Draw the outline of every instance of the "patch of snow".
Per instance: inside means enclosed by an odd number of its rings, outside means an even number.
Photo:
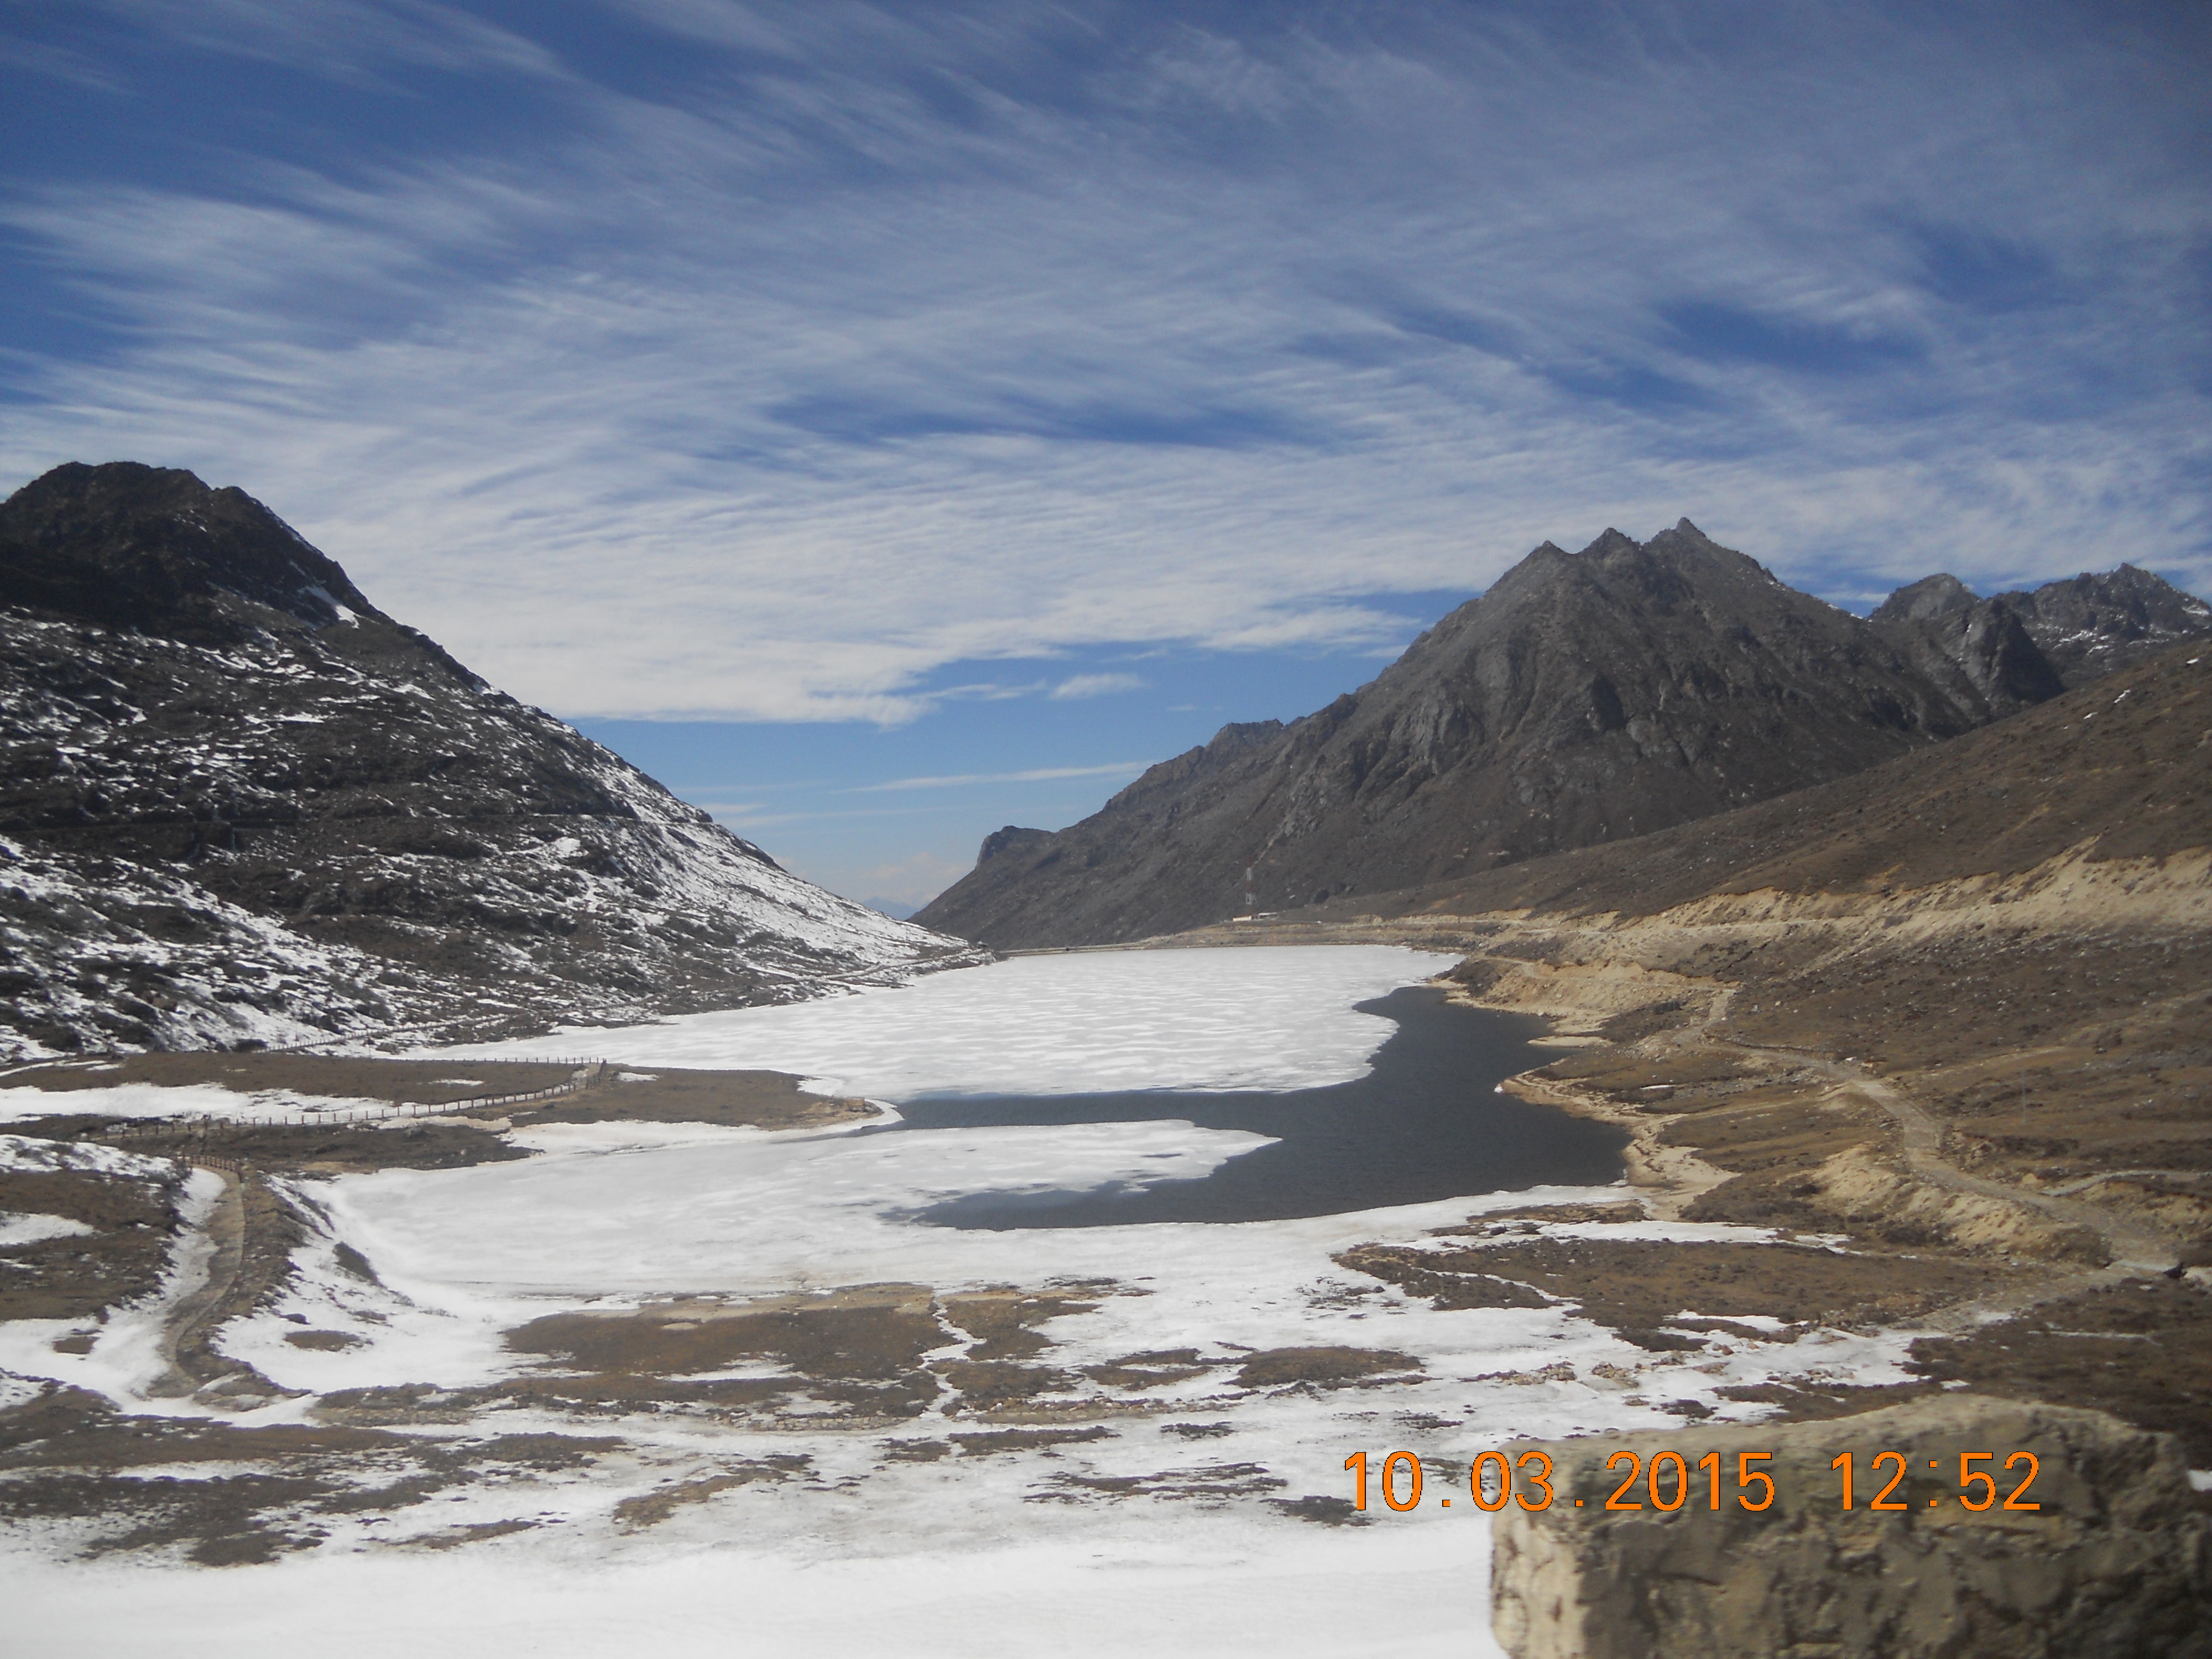
[[[168,1180],[179,1167],[169,1158],[134,1154],[114,1147],[83,1141],[59,1141],[0,1133],[0,1170],[20,1173],[83,1172],[142,1180]],[[15,1093],[36,1093],[29,1090],[0,1095],[1,1103]]]
[[[110,1310],[104,1322],[97,1326],[91,1351],[82,1355],[58,1352],[52,1345],[58,1338],[82,1332],[82,1321],[27,1319],[0,1323],[0,1370],[22,1376],[44,1377],[100,1394],[120,1407],[144,1408],[149,1390],[168,1370],[159,1345],[173,1304],[205,1284],[214,1247],[205,1226],[225,1188],[222,1178],[210,1170],[193,1170],[187,1177],[179,1207],[183,1226],[171,1249],[170,1261],[158,1290],[138,1301]],[[21,1141],[19,1137],[0,1137],[0,1144]],[[155,1160],[132,1159],[142,1165]]]
[[[96,1231],[87,1224],[57,1215],[40,1213],[0,1211],[0,1247],[12,1247],[57,1238],[91,1236]]]
[[[1700,1321],[1723,1319],[1729,1322],[1770,1334],[1778,1333],[1790,1328],[1790,1322],[1767,1316],[1748,1315],[1710,1316],[1692,1310],[1683,1310],[1672,1316],[1677,1320]]]
[[[905,1099],[932,1094],[1064,1094],[1154,1089],[1284,1090],[1322,1086],[1364,1076],[1373,1052],[1396,1030],[1392,1022],[1352,1006],[1450,968],[1457,957],[1389,946],[1299,946],[1085,953],[1032,957],[937,974],[908,986],[805,1003],[686,1016],[642,1027],[566,1029],[545,1039],[430,1052],[458,1057],[592,1054],[629,1064],[771,1069],[803,1073],[825,1092]]]

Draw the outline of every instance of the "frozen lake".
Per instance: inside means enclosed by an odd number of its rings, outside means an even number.
[[[1620,1178],[1622,1132],[1504,1095],[1498,1083],[1553,1056],[1529,1043],[1538,1021],[1450,1004],[1436,988],[1407,987],[1358,1006],[1358,1012],[1389,1018],[1393,1027],[1361,1077],[1322,1087],[1268,1092],[1168,1090],[1073,1095],[929,1097],[901,1104],[909,1133],[986,1125],[1036,1125],[1185,1120],[1202,1129],[1250,1133],[1267,1140],[1194,1180],[1007,1195],[984,1193],[925,1211],[921,1219],[965,1227],[1109,1225],[1162,1221],[1233,1223],[1343,1213],[1546,1185],[1596,1185]]]
[[[1512,1437],[1673,1421],[1653,1401],[1688,1397],[1733,1410],[1716,1390],[1771,1375],[1758,1356],[1717,1357],[1694,1373],[1554,1306],[1440,1310],[1338,1264],[1354,1246],[1413,1241],[1526,1197],[1617,1198],[1617,1136],[1496,1094],[1498,1078],[1541,1061],[1526,1024],[1448,1007],[1419,983],[1454,960],[1399,949],[1321,947],[1085,954],[1027,958],[848,997],[453,1053],[601,1054],[630,1066],[768,1067],[817,1078],[824,1091],[907,1103],[900,1126],[786,1133],[667,1123],[553,1124],[517,1133],[541,1157],[448,1170],[392,1170],[299,1184],[329,1231],[300,1249],[297,1278],[273,1304],[225,1328],[222,1348],[298,1395],[247,1420],[305,1422],[331,1391],[434,1387],[459,1403],[424,1434],[592,1433],[620,1439],[592,1476],[482,1486],[433,1505],[451,1525],[524,1528],[462,1551],[422,1553],[374,1516],[274,1565],[211,1572],[17,1556],[6,1563],[19,1624],[42,1654],[247,1655],[408,1652],[753,1654],[1495,1654],[1486,1628],[1486,1522],[1465,1505],[1316,1526],[1296,1505],[1341,1504],[1347,1454],[1413,1447],[1445,1469]],[[1062,1305],[990,1364],[1034,1371],[1042,1393],[990,1410],[950,1391],[893,1422],[820,1400],[732,1416],[655,1408],[574,1419],[498,1399],[502,1380],[548,1373],[510,1334],[545,1318],[638,1319],[678,1301],[709,1322],[762,1299],[902,1294],[941,1323],[944,1346],[919,1358],[963,1389],[980,1386],[952,1319],[966,1297],[1042,1296]],[[70,1355],[19,1321],[0,1368],[76,1382],[147,1409],[119,1352]],[[1239,1382],[1244,1357],[1316,1348],[1375,1354],[1399,1375],[1340,1389]],[[765,1456],[797,1460],[805,1478],[741,1485],[645,1531],[620,1523],[623,1503]],[[1869,1374],[1894,1364],[1879,1340],[1836,1337],[1791,1352]],[[749,1361],[696,1375],[799,1388],[798,1362]],[[975,1431],[1006,1424],[1082,1425],[1017,1454]],[[1644,1224],[1612,1227],[1613,1237],[1713,1237],[1731,1230]],[[1624,1379],[1671,1366],[1649,1398]],[[339,1339],[319,1349],[290,1340],[305,1326]]]
[[[909,987],[789,1005],[688,1016],[635,1028],[575,1028],[541,1040],[434,1051],[453,1055],[597,1055],[633,1065],[778,1069],[819,1078],[823,1091],[901,1101],[936,1095],[1057,1095],[1162,1089],[1283,1091],[1322,1087],[1358,1079],[1391,1031],[1390,1021],[1358,1006],[1451,968],[1457,957],[1385,946],[1311,947],[1082,952],[1025,957],[929,976]]]
[[[1034,1133],[989,1144],[1024,1149],[1021,1169],[977,1170],[980,1188],[927,1203],[918,1218],[950,1226],[996,1228],[1269,1220],[1337,1214],[1544,1185],[1599,1185],[1620,1178],[1619,1132],[1501,1094],[1498,1084],[1552,1057],[1532,1045],[1540,1021],[1448,1004],[1442,991],[1411,982],[1450,967],[1456,958],[1391,947],[1322,947],[1081,953],[1030,957],[936,976],[912,988],[789,1006],[697,1016],[650,1027],[576,1031],[529,1043],[452,1054],[603,1053],[629,1065],[756,1066],[814,1073],[823,1089],[860,1093],[898,1105],[902,1135],[1017,1127]],[[1099,1149],[1143,1139],[1133,1166],[1102,1171]],[[1066,1149],[1066,1184],[1052,1185],[1036,1156],[1055,1144]],[[1075,1133],[1090,1125],[1133,1125],[1127,1132]]]

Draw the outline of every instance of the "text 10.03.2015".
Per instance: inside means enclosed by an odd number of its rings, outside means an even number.
[[[1765,1467],[1772,1453],[1737,1452],[1732,1468],[1717,1450],[1693,1459],[1686,1453],[1668,1449],[1648,1457],[1624,1449],[1608,1457],[1605,1468],[1620,1480],[1598,1507],[1611,1510],[1670,1512],[1699,1506],[1692,1500],[1701,1494],[1712,1512],[1729,1505],[1755,1513],[1768,1510],[1777,1496],[1774,1478]],[[1512,1454],[1494,1449],[1478,1455],[1468,1474],[1468,1492],[1475,1509],[1493,1513],[1515,1502],[1528,1511],[1546,1510],[1555,1500],[1551,1457],[1540,1449]],[[2035,1454],[2016,1450],[2004,1457],[2004,1483],[1993,1472],[1996,1453],[1957,1453],[1957,1504],[1970,1510],[2037,1511],[2042,1506],[2027,1496],[2040,1468]],[[1911,1506],[1896,1494],[1909,1474],[1910,1460],[1900,1451],[1875,1453],[1865,1480],[1858,1478],[1856,1453],[1840,1453],[1828,1466],[1840,1476],[1834,1496],[1845,1510],[1863,1504],[1868,1510],[1903,1511]],[[1401,1449],[1386,1455],[1370,1483],[1369,1453],[1354,1453],[1343,1464],[1355,1477],[1354,1509],[1367,1510],[1371,1484],[1388,1509],[1402,1513],[1421,1504],[1425,1483],[1422,1464],[1417,1454]],[[1940,1472],[1945,1459],[1929,1459],[1929,1468]],[[1940,1494],[1927,1499],[1931,1508],[1942,1503]],[[1439,1498],[1440,1507],[1452,1507],[1451,1496]],[[1577,1508],[1591,1500],[1572,1498]]]

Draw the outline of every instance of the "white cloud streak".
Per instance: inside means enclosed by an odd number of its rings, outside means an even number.
[[[1130,762],[1079,767],[1044,768],[1008,772],[912,777],[859,787],[849,792],[866,793],[977,785],[1048,781],[1089,778],[1134,777],[1146,769],[1151,762]]]
[[[1121,672],[1095,672],[1073,676],[1053,686],[1048,695],[1053,701],[1082,700],[1117,694],[1142,688],[1147,684],[1140,677]]]
[[[90,0],[91,8],[113,14],[131,27],[219,56],[270,64],[356,86],[397,88],[391,71],[424,69],[450,71],[491,71],[566,79],[555,56],[520,34],[481,21],[459,6],[435,3],[435,0]]]
[[[45,270],[118,323],[112,350],[15,357],[0,420],[0,465],[19,478],[67,459],[143,458],[246,486],[346,564],[371,596],[519,695],[572,715],[912,720],[949,695],[1026,695],[1031,687],[926,690],[933,671],[1111,642],[1373,649],[1401,626],[1355,595],[1483,585],[1540,538],[1576,545],[1610,523],[1644,536],[1684,514],[1799,582],[1844,593],[1948,568],[1984,590],[2130,558],[2209,587],[2204,258],[2212,234],[2192,82],[2141,91],[2155,46],[2056,13],[1910,14],[1656,9],[1575,37],[1513,12],[1364,34],[1319,7],[1287,28],[1158,25],[1103,40],[1043,8],[986,6],[926,14],[628,0],[712,72],[648,96],[452,6],[151,4],[132,14],[203,50],[299,58],[322,18],[346,74],[389,79],[415,65],[529,79],[566,100],[562,135],[477,154],[391,154],[337,171],[292,158],[239,159],[230,190],[33,180],[0,207]]]

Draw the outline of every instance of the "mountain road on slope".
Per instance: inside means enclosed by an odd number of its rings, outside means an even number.
[[[2087,1228],[2099,1237],[2112,1258],[2108,1267],[2086,1277],[2094,1281],[2167,1270],[2177,1257],[2173,1241],[2104,1206],[2076,1198],[2024,1191],[2016,1186],[1972,1176],[1957,1168],[1942,1155],[1942,1127],[1898,1087],[1847,1060],[1837,1060],[1805,1049],[1708,1033],[1709,1040],[1738,1049],[1782,1055],[1877,1106],[1898,1126],[1899,1153],[1913,1176],[1931,1186],[2029,1208],[2059,1224]]]

